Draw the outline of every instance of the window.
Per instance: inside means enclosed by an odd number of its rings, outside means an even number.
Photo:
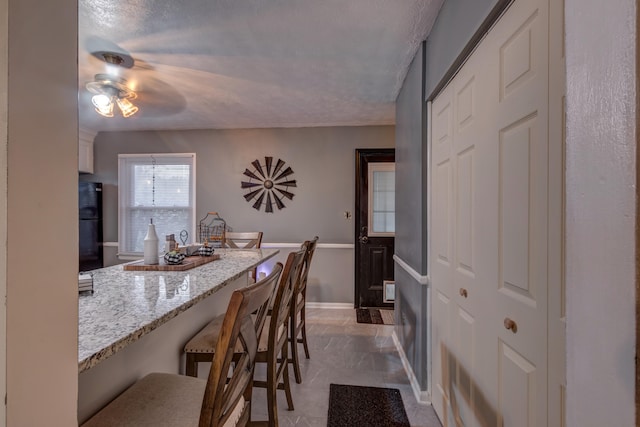
[[[368,223],[369,225],[369,236],[389,237],[394,235],[395,231],[395,163],[379,162],[381,163],[369,163],[368,177],[369,217]]]
[[[195,153],[169,154],[119,155],[118,185],[119,189],[119,255],[142,255],[144,238],[147,232],[149,222],[152,218],[162,247],[164,247],[164,235],[175,234],[178,241],[182,230],[186,230],[189,237],[188,241],[193,243],[195,236]]]

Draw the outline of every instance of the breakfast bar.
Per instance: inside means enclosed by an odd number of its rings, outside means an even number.
[[[184,271],[127,271],[123,264],[92,271],[94,294],[87,293],[79,297],[78,365],[79,371],[78,398],[78,418],[81,422],[99,409],[137,379],[152,371],[184,373],[183,345],[188,339],[213,317],[225,311],[232,291],[248,283],[248,271],[278,254],[278,249],[252,249],[248,250],[216,249],[219,259]]]

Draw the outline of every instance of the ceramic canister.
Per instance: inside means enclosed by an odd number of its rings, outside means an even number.
[[[159,240],[152,219],[149,225],[147,233],[144,239],[144,265],[155,265],[159,264],[158,249]]]

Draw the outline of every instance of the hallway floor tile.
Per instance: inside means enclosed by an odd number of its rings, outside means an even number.
[[[295,411],[288,411],[283,390],[278,392],[278,414],[281,427],[288,426],[326,426],[328,413],[329,387],[330,383],[396,388],[400,390],[405,408],[412,427],[440,427],[441,425],[431,406],[417,402],[398,353],[393,342],[392,335],[394,325],[357,324],[355,309],[334,309],[316,308],[307,310],[307,330],[311,359],[305,359],[302,344],[299,348],[301,356],[302,384],[296,384],[291,367],[290,376]],[[266,394],[264,389],[254,388],[252,420],[267,420]],[[257,366],[255,377],[261,379],[265,378],[263,366]]]

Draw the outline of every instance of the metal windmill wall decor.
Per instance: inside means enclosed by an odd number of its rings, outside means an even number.
[[[291,187],[296,187],[296,180],[292,180],[290,176],[294,173],[291,167],[285,167],[286,163],[280,159],[273,163],[273,157],[264,156],[264,165],[257,159],[252,162],[253,170],[246,168],[242,174],[249,178],[249,181],[241,181],[241,188],[250,191],[244,195],[245,200],[251,203],[253,200],[253,208],[259,211],[263,205],[265,212],[272,213],[274,204],[280,210],[286,207],[283,201],[284,197],[292,201],[294,194],[288,190]]]

